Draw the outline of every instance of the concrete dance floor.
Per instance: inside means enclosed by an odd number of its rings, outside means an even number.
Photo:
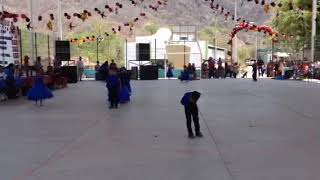
[[[175,80],[143,81],[133,82],[134,95],[131,103],[123,106],[118,110],[108,110],[106,103],[106,89],[103,83],[91,81],[83,82],[73,85],[66,89],[54,92],[55,98],[46,102],[44,107],[39,108],[24,99],[0,103],[0,180],[192,180],[315,180],[320,178],[320,95],[320,84],[291,81],[260,80],[257,84],[245,79],[227,80],[204,80],[186,83]],[[183,108],[180,104],[180,99],[185,91],[197,90],[203,93],[198,105],[201,111],[201,126],[204,138],[191,140],[187,138]]]

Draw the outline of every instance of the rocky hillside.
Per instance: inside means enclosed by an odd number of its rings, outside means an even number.
[[[93,17],[86,22],[92,22],[92,19],[102,19],[98,14],[94,12],[94,8],[98,8],[105,12],[109,15],[103,21],[109,22],[122,25],[125,22],[131,21],[142,12],[146,13],[146,18],[140,18],[136,26],[134,33],[139,34],[139,29],[141,29],[146,22],[153,21],[165,25],[176,25],[180,24],[187,25],[196,25],[200,29],[206,26],[213,24],[215,15],[214,15],[209,7],[209,3],[204,0],[168,0],[166,6],[160,6],[157,12],[149,8],[149,5],[153,5],[158,2],[155,0],[142,0],[137,6],[133,6],[130,0],[108,0],[108,5],[115,7],[116,2],[122,3],[123,8],[119,10],[118,14],[109,14],[105,8],[106,2],[105,0],[62,0],[62,12],[72,14],[76,12],[79,12],[85,9],[93,13]],[[49,13],[57,14],[57,8],[56,1],[48,0],[34,0],[34,7],[33,9],[35,18],[34,25],[36,31],[47,31],[46,24],[49,18]],[[241,7],[241,0],[238,0],[238,16],[251,22],[255,22],[259,24],[266,22],[271,17],[263,12],[263,7],[252,2],[245,1]],[[0,4],[6,9],[21,13],[22,12],[29,15],[29,0],[0,0]],[[225,7],[225,12],[229,11],[233,13],[234,5],[234,0],[215,0],[214,2]],[[91,23],[84,23],[79,20],[72,20],[77,27],[74,31],[84,31],[88,28],[90,28]],[[231,20],[225,21],[223,14],[219,14],[219,26],[231,29],[234,25]],[[43,21],[38,23],[37,19],[38,15],[43,15]],[[65,20],[65,30],[69,30],[68,25],[70,22]],[[53,30],[57,32],[56,28]]]

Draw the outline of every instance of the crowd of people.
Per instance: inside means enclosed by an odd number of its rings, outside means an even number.
[[[307,79],[305,78],[312,79],[310,78],[316,79],[320,79],[320,75],[319,71],[320,67],[319,68],[319,63],[312,63],[307,61],[299,60],[286,61],[284,60],[280,60],[276,62],[271,61],[267,64],[266,68],[267,76],[270,77],[283,77],[286,79],[290,78],[297,79]]]
[[[228,62],[222,62],[222,60],[220,57],[217,61],[211,57],[208,60],[203,62],[202,65],[202,77],[203,79],[220,78],[224,78],[228,77],[232,78],[236,78],[239,73],[239,67],[238,63],[229,64]]]
[[[194,62],[193,64],[189,63],[187,67],[185,64],[184,68],[179,77],[180,80],[183,81],[197,80],[198,78],[196,68]],[[168,77],[170,78],[169,75]]]
[[[131,74],[127,70],[125,67],[118,68],[116,63],[115,63],[113,59],[110,65],[108,61],[107,61],[103,64],[100,67],[100,63],[98,61],[95,67],[96,72],[96,80],[106,80],[106,86],[108,90],[108,100],[110,104],[110,109],[114,109],[113,108],[117,109],[119,105],[120,104],[129,103],[132,92],[130,81]]]
[[[0,66],[0,100],[3,101],[9,99],[13,99],[17,98],[21,96],[28,96],[28,94],[34,85],[43,83],[44,84],[51,89],[58,89],[67,87],[68,79],[62,75],[60,70],[61,66],[57,65],[56,67],[49,65],[45,71],[41,61],[41,57],[37,57],[37,58],[33,65],[30,65],[30,58],[27,56],[25,56],[22,64],[18,65],[10,64],[6,67]],[[44,78],[48,79],[44,83]],[[35,98],[29,98],[30,100]]]

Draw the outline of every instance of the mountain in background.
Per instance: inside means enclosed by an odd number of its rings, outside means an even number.
[[[109,0],[107,4],[114,7],[117,2],[123,4],[123,8],[119,10],[118,15],[113,14],[108,16],[104,21],[122,25],[124,22],[132,21],[134,17],[138,17],[141,12],[145,12],[147,14],[147,18],[139,18],[143,20],[138,23],[137,27],[142,27],[147,21],[153,21],[163,25],[195,25],[201,30],[203,27],[212,25],[216,16],[209,7],[209,1],[201,0],[168,0],[166,6],[160,6],[157,13],[149,8],[149,6],[156,4],[157,0],[144,0],[136,6],[132,5],[130,0]],[[46,23],[49,18],[50,13],[57,15],[58,7],[56,1],[48,0],[34,0],[33,10],[35,21],[34,25],[36,31],[47,32]],[[94,8],[98,8],[101,10],[108,12],[104,7],[106,4],[106,0],[62,0],[62,13],[72,14],[86,9],[92,12],[95,18],[102,19],[98,14],[94,12]],[[238,16],[249,22],[255,22],[258,24],[263,24],[271,17],[265,14],[261,5],[257,5],[253,2],[244,1],[241,7],[241,0],[238,3]],[[25,0],[0,0],[0,5],[3,5],[5,9],[9,9],[15,12],[24,13],[30,16],[29,9],[29,1]],[[215,0],[214,3],[221,5],[225,8],[224,12],[229,12],[233,14],[234,10],[234,0]],[[234,24],[230,17],[228,21],[225,21],[223,14],[218,13],[219,21],[218,25],[231,30]],[[73,20],[73,23],[78,26],[74,31],[86,31],[90,25],[90,18],[85,24],[79,20]],[[68,31],[69,20],[64,19],[65,22],[64,27],[65,31]],[[40,15],[44,16],[42,22],[38,22],[36,18]],[[140,34],[139,29],[135,32]]]

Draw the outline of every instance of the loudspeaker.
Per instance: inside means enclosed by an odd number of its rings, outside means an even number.
[[[131,70],[131,74],[130,78],[133,80],[138,80],[138,67],[132,67]]]
[[[61,67],[60,71],[62,76],[66,77],[67,79],[68,77],[68,83],[77,83],[78,81],[77,67],[75,66],[65,66]]]
[[[150,61],[150,44],[142,43],[138,43],[136,46],[136,60],[139,61]]]
[[[159,76],[158,78],[158,66],[140,66],[140,80],[158,80]]]
[[[56,59],[60,61],[70,61],[71,56],[70,55],[70,42],[68,41],[56,41],[55,43],[56,55]]]

